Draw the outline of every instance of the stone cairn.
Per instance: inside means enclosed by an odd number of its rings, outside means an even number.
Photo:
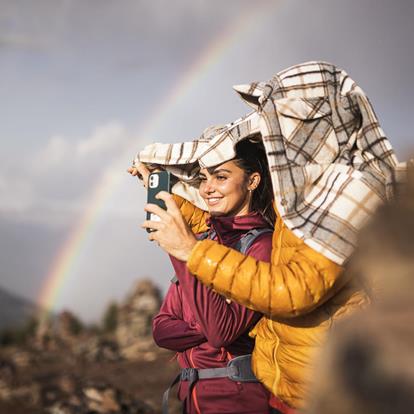
[[[157,348],[152,339],[152,319],[159,310],[161,303],[161,295],[159,289],[148,279],[139,280],[134,289],[119,309],[118,320],[118,324],[116,332],[116,337],[123,357],[129,359],[140,359],[151,360],[156,358],[156,354]]]

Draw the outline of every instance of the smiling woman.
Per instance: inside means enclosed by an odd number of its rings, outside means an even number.
[[[215,413],[229,412],[251,414],[269,413],[269,394],[251,371],[251,353],[255,343],[247,334],[262,315],[225,298],[203,285],[187,270],[185,262],[170,256],[177,279],[170,287],[159,312],[153,322],[153,333],[156,343],[160,346],[177,352],[177,359],[182,371],[176,381],[180,380],[179,395],[186,413]],[[209,208],[208,231],[188,238],[196,243],[198,239],[211,239],[260,260],[270,261],[272,228],[262,214],[272,202],[272,194],[265,156],[262,144],[247,140],[237,146],[235,158],[212,168],[202,169],[199,174],[199,192]],[[156,230],[148,236],[162,247],[165,241],[171,241],[180,231],[191,233],[171,195],[165,193],[158,196],[166,201],[167,212],[154,205],[147,206],[147,210],[155,213],[161,218],[159,222],[148,221],[143,224]],[[135,175],[140,174],[145,183],[149,177],[146,168],[142,164],[128,170]],[[164,398],[164,413],[168,412],[168,391]],[[175,222],[177,226],[173,232],[169,231],[171,222]]]

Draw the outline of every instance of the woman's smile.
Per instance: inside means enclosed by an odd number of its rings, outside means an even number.
[[[236,216],[248,214],[250,209],[251,193],[250,188],[249,177],[242,168],[239,167],[234,160],[232,160],[215,167],[201,170],[199,175],[200,181],[199,191],[201,196],[207,204],[209,211],[212,216]]]
[[[208,205],[211,206],[216,206],[222,199],[222,197],[210,197],[206,199]]]

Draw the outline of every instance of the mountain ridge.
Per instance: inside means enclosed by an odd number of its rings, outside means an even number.
[[[13,293],[1,286],[0,287],[0,330],[22,326],[26,322],[38,311],[38,306],[29,300],[20,296],[17,294]]]

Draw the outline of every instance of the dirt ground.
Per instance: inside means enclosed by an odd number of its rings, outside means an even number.
[[[136,361],[96,362],[78,361],[64,356],[54,355],[47,358],[41,358],[39,362],[17,370],[17,383],[21,386],[25,384],[36,383],[46,387],[56,381],[58,377],[66,374],[76,377],[83,384],[105,384],[120,390],[128,395],[145,403],[153,409],[153,414],[161,414],[161,403],[162,395],[178,371],[178,367],[172,353],[163,352],[159,354],[155,361]],[[43,414],[48,412],[42,408],[36,408],[23,400],[16,399],[12,401],[0,401],[0,414]],[[171,414],[180,414],[179,402],[175,399],[175,392],[171,392]]]

